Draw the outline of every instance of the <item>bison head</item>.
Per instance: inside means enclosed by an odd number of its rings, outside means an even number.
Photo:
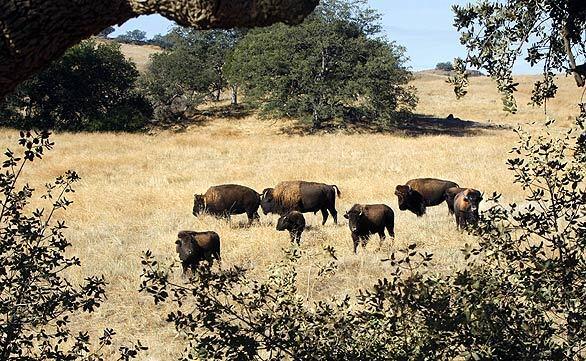
[[[483,198],[482,194],[480,191],[473,189],[466,189],[463,193],[463,200],[466,204],[466,208],[467,208],[470,215],[474,220],[478,220],[479,204]]]
[[[359,220],[363,217],[364,213],[364,209],[362,206],[358,205],[354,205],[351,209],[344,214],[344,218],[348,219],[349,221],[349,227],[351,231],[352,232],[356,232],[358,228]]]
[[[261,195],[261,200],[260,204],[263,212],[265,215],[269,213],[273,213],[275,208],[275,203],[273,195],[273,188],[267,188],[265,189],[264,189]]]
[[[398,200],[399,209],[403,211],[405,210],[409,210],[414,213],[418,216],[422,216],[425,212],[425,203],[422,195],[418,192],[414,190],[411,186],[407,185],[396,185],[395,195],[397,196]]]
[[[206,204],[204,196],[200,194],[195,194],[194,197],[193,215],[197,216],[199,214],[204,212],[206,207]]]
[[[187,231],[182,231],[178,233],[178,237],[175,242],[176,246],[176,251],[179,255],[180,260],[184,261],[192,257],[197,250],[198,246],[193,236],[193,232]]]
[[[290,219],[289,214],[285,214],[278,219],[276,227],[276,230],[281,231],[292,229],[294,225],[293,224]]]

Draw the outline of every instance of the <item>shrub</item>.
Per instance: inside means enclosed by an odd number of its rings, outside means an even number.
[[[54,219],[57,210],[65,211],[73,202],[66,197],[74,192],[73,185],[81,178],[73,171],[69,171],[47,185],[43,198],[53,205],[47,209],[41,208],[29,210],[34,191],[28,184],[20,185],[23,167],[37,159],[41,159],[45,152],[53,147],[47,132],[35,133],[21,132],[19,141],[23,154],[19,155],[7,149],[0,176],[0,187],[2,191],[0,218],[0,359],[9,361],[42,360],[103,360],[102,349],[112,344],[112,337],[116,333],[111,329],[105,329],[99,340],[97,349],[92,350],[87,330],[75,335],[70,330],[70,323],[82,312],[92,313],[105,299],[105,279],[101,276],[89,276],[81,285],[75,286],[64,276],[71,268],[80,266],[80,260],[73,256],[69,257],[64,254],[70,245],[63,233],[66,226],[64,221]],[[128,360],[135,357],[139,351],[146,349],[138,343],[132,347],[120,347],[118,360]]]

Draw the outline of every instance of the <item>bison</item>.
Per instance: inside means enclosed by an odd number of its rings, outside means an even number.
[[[322,225],[325,224],[328,217],[328,211],[332,216],[335,224],[337,224],[337,212],[335,206],[336,194],[339,198],[341,194],[337,185],[329,185],[320,183],[301,181],[286,181],[280,183],[274,188],[268,188],[264,190],[261,196],[261,205],[262,209],[265,214],[274,213],[282,215],[294,210],[303,213],[310,212],[317,213],[317,211],[321,211],[323,218]]]
[[[291,238],[291,241],[300,244],[302,234],[304,230],[306,223],[303,214],[297,211],[291,211],[284,215],[279,218],[277,223],[276,230],[281,231],[288,230]]]
[[[479,204],[483,198],[481,192],[471,188],[467,188],[456,195],[454,199],[454,214],[458,228],[465,228],[469,224],[477,224],[479,217]]]
[[[440,204],[447,199],[446,198],[445,191],[452,187],[460,187],[455,182],[431,178],[410,179],[405,185],[396,185],[395,195],[398,197],[399,210],[409,210],[419,216],[423,216],[426,212],[426,208],[430,206],[435,206]]]
[[[176,241],[176,250],[182,263],[183,273],[185,274],[188,269],[195,269],[201,260],[207,260],[211,264],[213,263],[213,259],[220,261],[220,237],[216,232],[210,231],[201,232],[191,231],[182,231],[178,233],[178,238]]]
[[[445,192],[445,196],[448,207],[449,213],[452,214],[454,213],[454,200],[456,195],[461,192],[465,190],[467,188],[455,187],[450,187],[452,188],[448,188]]]
[[[364,205],[354,204],[351,209],[347,211],[344,217],[348,219],[354,247],[354,253],[356,254],[360,240],[364,249],[368,239],[371,234],[378,233],[380,238],[379,249],[385,239],[385,227],[389,234],[389,236],[394,238],[394,213],[392,209],[386,205],[382,204]]]
[[[260,204],[260,195],[254,190],[245,186],[233,184],[211,186],[204,195],[198,194],[194,195],[194,199],[193,214],[196,216],[201,213],[206,212],[218,216],[229,216],[235,214],[240,214],[247,213],[249,225],[255,220],[259,219],[258,209]]]

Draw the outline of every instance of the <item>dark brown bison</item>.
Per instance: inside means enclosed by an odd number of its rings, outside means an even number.
[[[304,230],[306,223],[303,214],[297,211],[291,211],[286,214],[281,216],[278,220],[276,228],[279,232],[280,231],[288,230],[291,238],[291,241],[300,244],[302,234]]]
[[[450,187],[452,188],[448,188],[445,192],[446,201],[448,206],[449,213],[452,214],[454,213],[454,200],[456,195],[461,192],[465,190],[467,188],[455,187]]]
[[[212,264],[214,259],[220,261],[220,237],[216,232],[210,231],[201,232],[191,231],[182,231],[178,233],[178,238],[176,241],[176,250],[182,263],[183,273],[187,272],[187,270],[196,268],[200,261],[206,260]]]
[[[410,179],[405,185],[400,185],[396,186],[395,194],[398,198],[399,210],[409,210],[419,216],[421,216],[426,213],[426,208],[430,206],[435,206],[440,204],[446,200],[445,191],[452,187],[460,187],[456,183],[449,181],[431,178]]]
[[[477,224],[479,217],[479,204],[483,198],[481,192],[471,188],[467,188],[455,196],[454,203],[454,212],[456,223],[459,228],[465,228],[469,224]]]
[[[329,185],[321,183],[298,181],[286,181],[280,183],[274,188],[268,188],[264,190],[261,196],[261,205],[262,209],[265,214],[274,213],[282,215],[294,210],[303,213],[310,212],[317,213],[317,211],[321,211],[323,217],[322,226],[328,218],[328,211],[332,216],[334,221],[337,225],[337,212],[335,207],[336,195],[340,198],[341,194],[336,185]]]
[[[195,194],[194,199],[193,214],[196,216],[201,213],[206,212],[213,215],[220,216],[229,216],[235,214],[241,214],[246,213],[250,225],[255,219],[259,219],[258,209],[260,204],[260,195],[252,189],[245,186],[232,184],[223,185],[213,186],[208,189],[205,194]]]
[[[366,205],[356,204],[343,216],[348,219],[355,252],[356,254],[358,245],[361,241],[364,248],[371,234],[378,233],[380,238],[379,249],[385,239],[385,227],[390,236],[394,238],[394,213],[392,209],[386,205],[382,204]]]

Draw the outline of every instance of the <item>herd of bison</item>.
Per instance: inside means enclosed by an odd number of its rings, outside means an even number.
[[[261,207],[264,214],[274,213],[280,215],[276,227],[278,231],[289,231],[292,242],[300,243],[305,224],[303,213],[320,211],[323,217],[322,226],[330,214],[337,225],[336,197],[342,196],[336,185],[302,181],[283,181],[273,188],[264,189],[261,194],[246,186],[231,184],[210,187],[205,194],[195,194],[194,199],[193,213],[196,217],[203,213],[219,216],[227,216],[247,213],[249,225],[260,218],[257,208]],[[400,211],[408,210],[420,217],[424,215],[427,207],[439,205],[446,201],[449,213],[455,216],[456,224],[460,229],[478,221],[478,208],[483,196],[478,190],[470,188],[462,188],[454,182],[431,178],[410,179],[405,185],[397,185],[395,191]],[[343,216],[348,219],[355,254],[359,243],[365,248],[369,235],[379,234],[381,246],[385,238],[385,228],[390,236],[394,238],[394,212],[389,206],[382,204],[354,204]],[[220,237],[216,232],[210,231],[199,232],[193,231],[180,231],[176,243],[176,249],[182,263],[184,272],[195,267],[204,259],[211,263],[215,259],[220,260]]]

